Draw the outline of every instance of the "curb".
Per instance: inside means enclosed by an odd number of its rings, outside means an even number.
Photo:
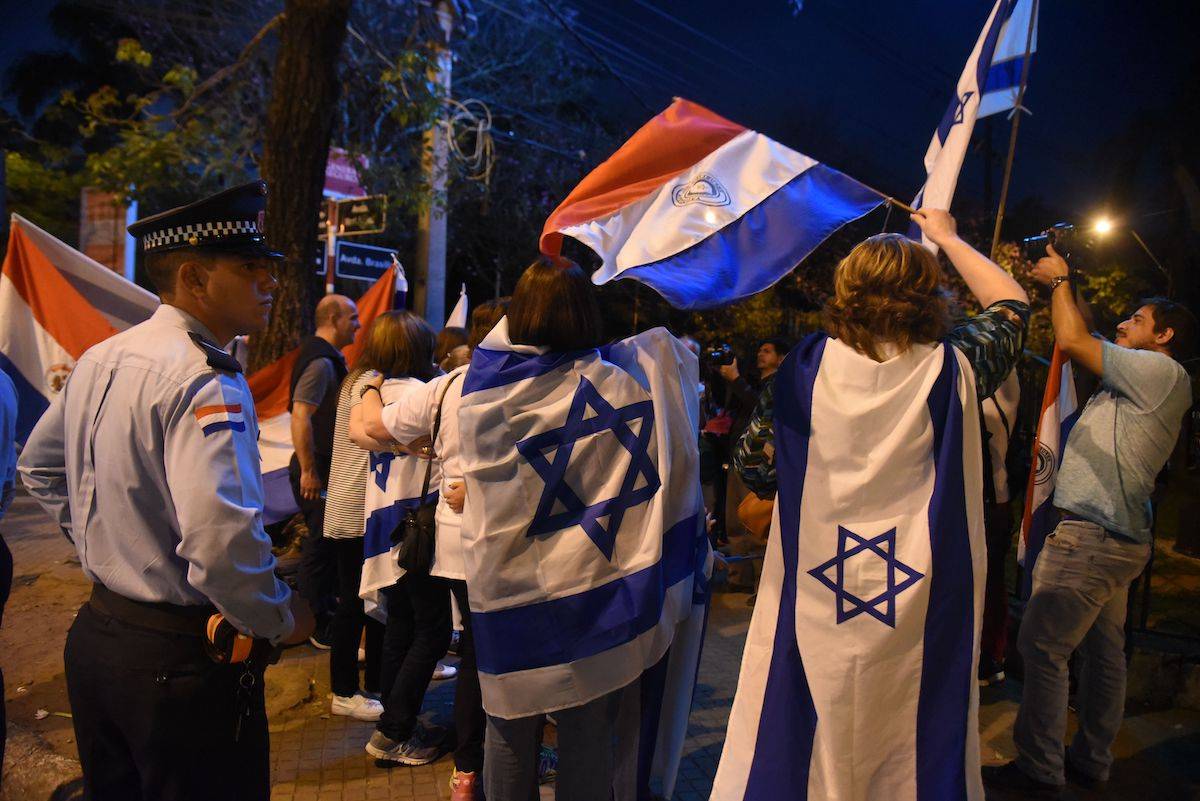
[[[0,801],[78,801],[83,798],[80,764],[75,760],[64,757],[54,752],[42,738],[16,724],[10,723],[7,729],[7,743],[3,768],[3,783],[0,787]]]

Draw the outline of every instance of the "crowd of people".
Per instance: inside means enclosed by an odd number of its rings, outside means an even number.
[[[978,684],[1003,680],[1008,622],[1003,566],[1013,531],[1006,461],[1031,302],[1015,279],[960,238],[948,212],[925,209],[913,220],[944,253],[982,310],[966,320],[951,320],[940,264],[928,249],[899,234],[878,234],[857,245],[838,266],[822,330],[795,344],[775,337],[758,344],[752,384],[737,359],[661,333],[608,345],[595,289],[581,267],[561,258],[535,261],[508,297],[477,306],[468,328],[435,332],[420,316],[399,309],[373,319],[353,365],[341,355],[361,327],[353,300],[334,294],[321,299],[290,376],[291,484],[305,523],[297,592],[278,578],[263,520],[254,403],[238,363],[220,345],[263,329],[271,312],[277,261],[257,227],[195,224],[257,218],[266,187],[253,183],[131,225],[162,303],[151,319],[87,351],[25,445],[18,470],[27,488],[72,540],[93,590],[67,636],[66,677],[86,790],[91,799],[267,799],[270,791],[264,673],[283,647],[308,641],[328,649],[332,713],[376,723],[363,748],[380,761],[421,766],[440,756],[444,731],[421,722],[422,701],[434,677],[455,677],[452,800],[528,801],[551,775],[560,801],[645,797],[620,712],[634,678],[596,680],[606,649],[636,645],[647,669],[665,658],[670,641],[651,644],[641,608],[586,643],[591,612],[545,575],[565,563],[545,532],[582,526],[588,557],[630,579],[618,531],[665,555],[671,515],[635,511],[672,486],[693,486],[735,588],[758,592],[713,799],[982,797],[982,781],[1052,798],[1068,780],[1091,785],[1107,780],[1124,701],[1124,595],[1149,558],[1147,500],[1192,400],[1181,362],[1196,351],[1196,318],[1169,299],[1148,299],[1108,343],[1090,335],[1079,313],[1066,263],[1050,249],[1032,272],[1048,289],[1058,345],[1101,382],[1066,447],[1056,500],[1063,517],[1037,564],[1018,642],[1026,675],[1013,764],[980,770],[977,728]],[[624,507],[562,491],[530,494],[513,465],[532,465],[546,481],[615,471],[595,448],[572,461],[572,442],[543,440],[550,408],[585,438],[610,429],[647,472],[611,477]],[[557,623],[551,657],[503,653],[504,613],[491,602],[506,593]],[[1078,732],[1064,755],[1068,657],[1082,655]],[[667,440],[661,395],[678,396],[686,438]],[[848,565],[854,553],[875,554],[887,567],[886,589],[873,596],[874,568]],[[593,615],[616,617],[638,602],[628,584]],[[643,367],[620,347],[657,353],[656,377],[628,383]],[[514,447],[492,444],[497,426],[522,431]],[[548,715],[557,723],[557,756],[541,742]],[[623,392],[652,398],[656,405],[606,403]],[[531,702],[555,670],[560,694]],[[646,590],[667,606],[672,584]],[[457,668],[441,663],[456,638]],[[863,707],[892,710],[882,723]],[[568,552],[581,573],[593,563]]]

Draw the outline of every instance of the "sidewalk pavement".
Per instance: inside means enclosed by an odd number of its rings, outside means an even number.
[[[22,494],[4,520],[4,534],[14,554],[16,581],[0,636],[0,664],[4,668],[10,726],[23,746],[9,751],[9,763],[19,758],[23,765],[6,764],[2,800],[39,801],[47,797],[47,771],[66,784],[78,769],[60,658],[66,630],[89,590],[70,545],[47,521],[33,502]],[[273,801],[355,801],[370,799],[430,801],[449,798],[450,755],[422,768],[380,768],[362,749],[371,732],[371,724],[329,714],[328,655],[306,645],[291,649],[267,674],[272,753]],[[1080,794],[1078,799],[1094,800],[1196,801],[1200,776],[1200,713],[1130,708],[1116,748],[1118,760],[1110,786],[1104,794]],[[741,652],[751,613],[744,593],[718,593],[714,598],[680,775],[674,800],[701,801],[709,796],[739,671]],[[1010,732],[1019,699],[1019,683],[1012,681],[1000,688],[982,691],[980,719],[982,760],[988,765],[1006,761],[1015,755]],[[431,686],[422,716],[445,725],[452,721],[453,680]],[[543,800],[554,798],[549,786],[541,788]],[[29,783],[30,775],[43,779],[41,784]]]

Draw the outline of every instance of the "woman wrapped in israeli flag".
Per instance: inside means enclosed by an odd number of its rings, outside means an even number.
[[[985,571],[979,399],[990,395],[1012,369],[1021,351],[1029,311],[1026,294],[1009,274],[959,239],[950,214],[929,208],[913,216],[928,238],[941,247],[985,311],[951,329],[937,259],[922,246],[898,234],[879,234],[857,245],[836,269],[834,295],[825,309],[826,332],[812,335],[791,351],[761,402],[733,460],[750,488],[764,493],[767,471],[746,468],[773,459],[778,493],[764,569],[712,798],[716,801],[777,801],[811,799],[847,801],[982,801],[976,673]]]
[[[350,440],[370,451],[365,493],[363,563],[359,593],[368,614],[385,622],[380,674],[383,710],[365,750],[375,758],[412,766],[430,763],[438,756],[437,736],[424,728],[418,718],[424,695],[451,637],[449,585],[445,579],[422,572],[405,572],[398,564],[399,543],[392,536],[408,512],[425,503],[437,503],[440,474],[436,461],[371,438],[364,429],[360,402],[350,414]],[[437,371],[433,364],[434,332],[422,318],[408,311],[392,311],[392,375],[373,374],[360,383],[360,397],[378,392],[385,403],[398,401],[408,393],[420,390]]]
[[[563,801],[638,798],[654,778],[669,796],[690,706],[704,617],[706,576],[711,566],[698,473],[697,357],[662,328],[603,347],[601,316],[588,278],[576,264],[561,260],[535,262],[518,281],[506,316],[476,349],[463,383],[459,420],[466,498],[462,534],[481,689],[488,720],[484,765],[485,794],[489,801],[527,801],[535,789],[535,734],[541,714],[553,713],[558,726],[559,759],[556,796]]]

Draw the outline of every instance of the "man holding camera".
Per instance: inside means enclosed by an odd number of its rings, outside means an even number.
[[[1180,363],[1195,354],[1198,322],[1185,307],[1164,298],[1149,298],[1119,326],[1113,343],[1091,336],[1076,304],[1068,265],[1051,244],[1030,274],[1050,289],[1052,321],[1057,343],[1075,364],[1094,374],[1102,383],[1085,407],[1068,440],[1058,475],[1054,501],[1063,519],[1048,538],[1034,569],[1032,593],[1023,618],[1018,645],[1025,664],[1025,685],[1014,732],[1018,755],[1013,763],[983,769],[987,785],[1021,791],[1023,797],[1058,797],[1067,779],[1093,789],[1107,780],[1112,762],[1111,748],[1123,718],[1125,687],[1124,626],[1129,586],[1145,567],[1151,552],[1150,496],[1157,476],[1175,445],[1183,416],[1191,405],[1190,380]],[[1069,657],[1078,649],[1080,677],[1076,699],[1079,729],[1065,754],[1062,741],[1067,723]]]
[[[739,443],[762,396],[769,395],[774,376],[789,350],[787,341],[777,336],[761,341],[756,353],[757,385],[753,387],[740,372],[736,358],[719,367],[719,373],[727,385],[734,418],[729,437],[729,456],[731,463],[739,447]],[[734,555],[744,555],[761,551],[763,545],[761,532],[752,532],[739,514],[740,506],[753,490],[744,483],[737,469],[729,469],[726,480],[725,524],[730,546],[725,549]],[[730,570],[730,587],[753,593],[757,589],[753,562],[746,562]]]

